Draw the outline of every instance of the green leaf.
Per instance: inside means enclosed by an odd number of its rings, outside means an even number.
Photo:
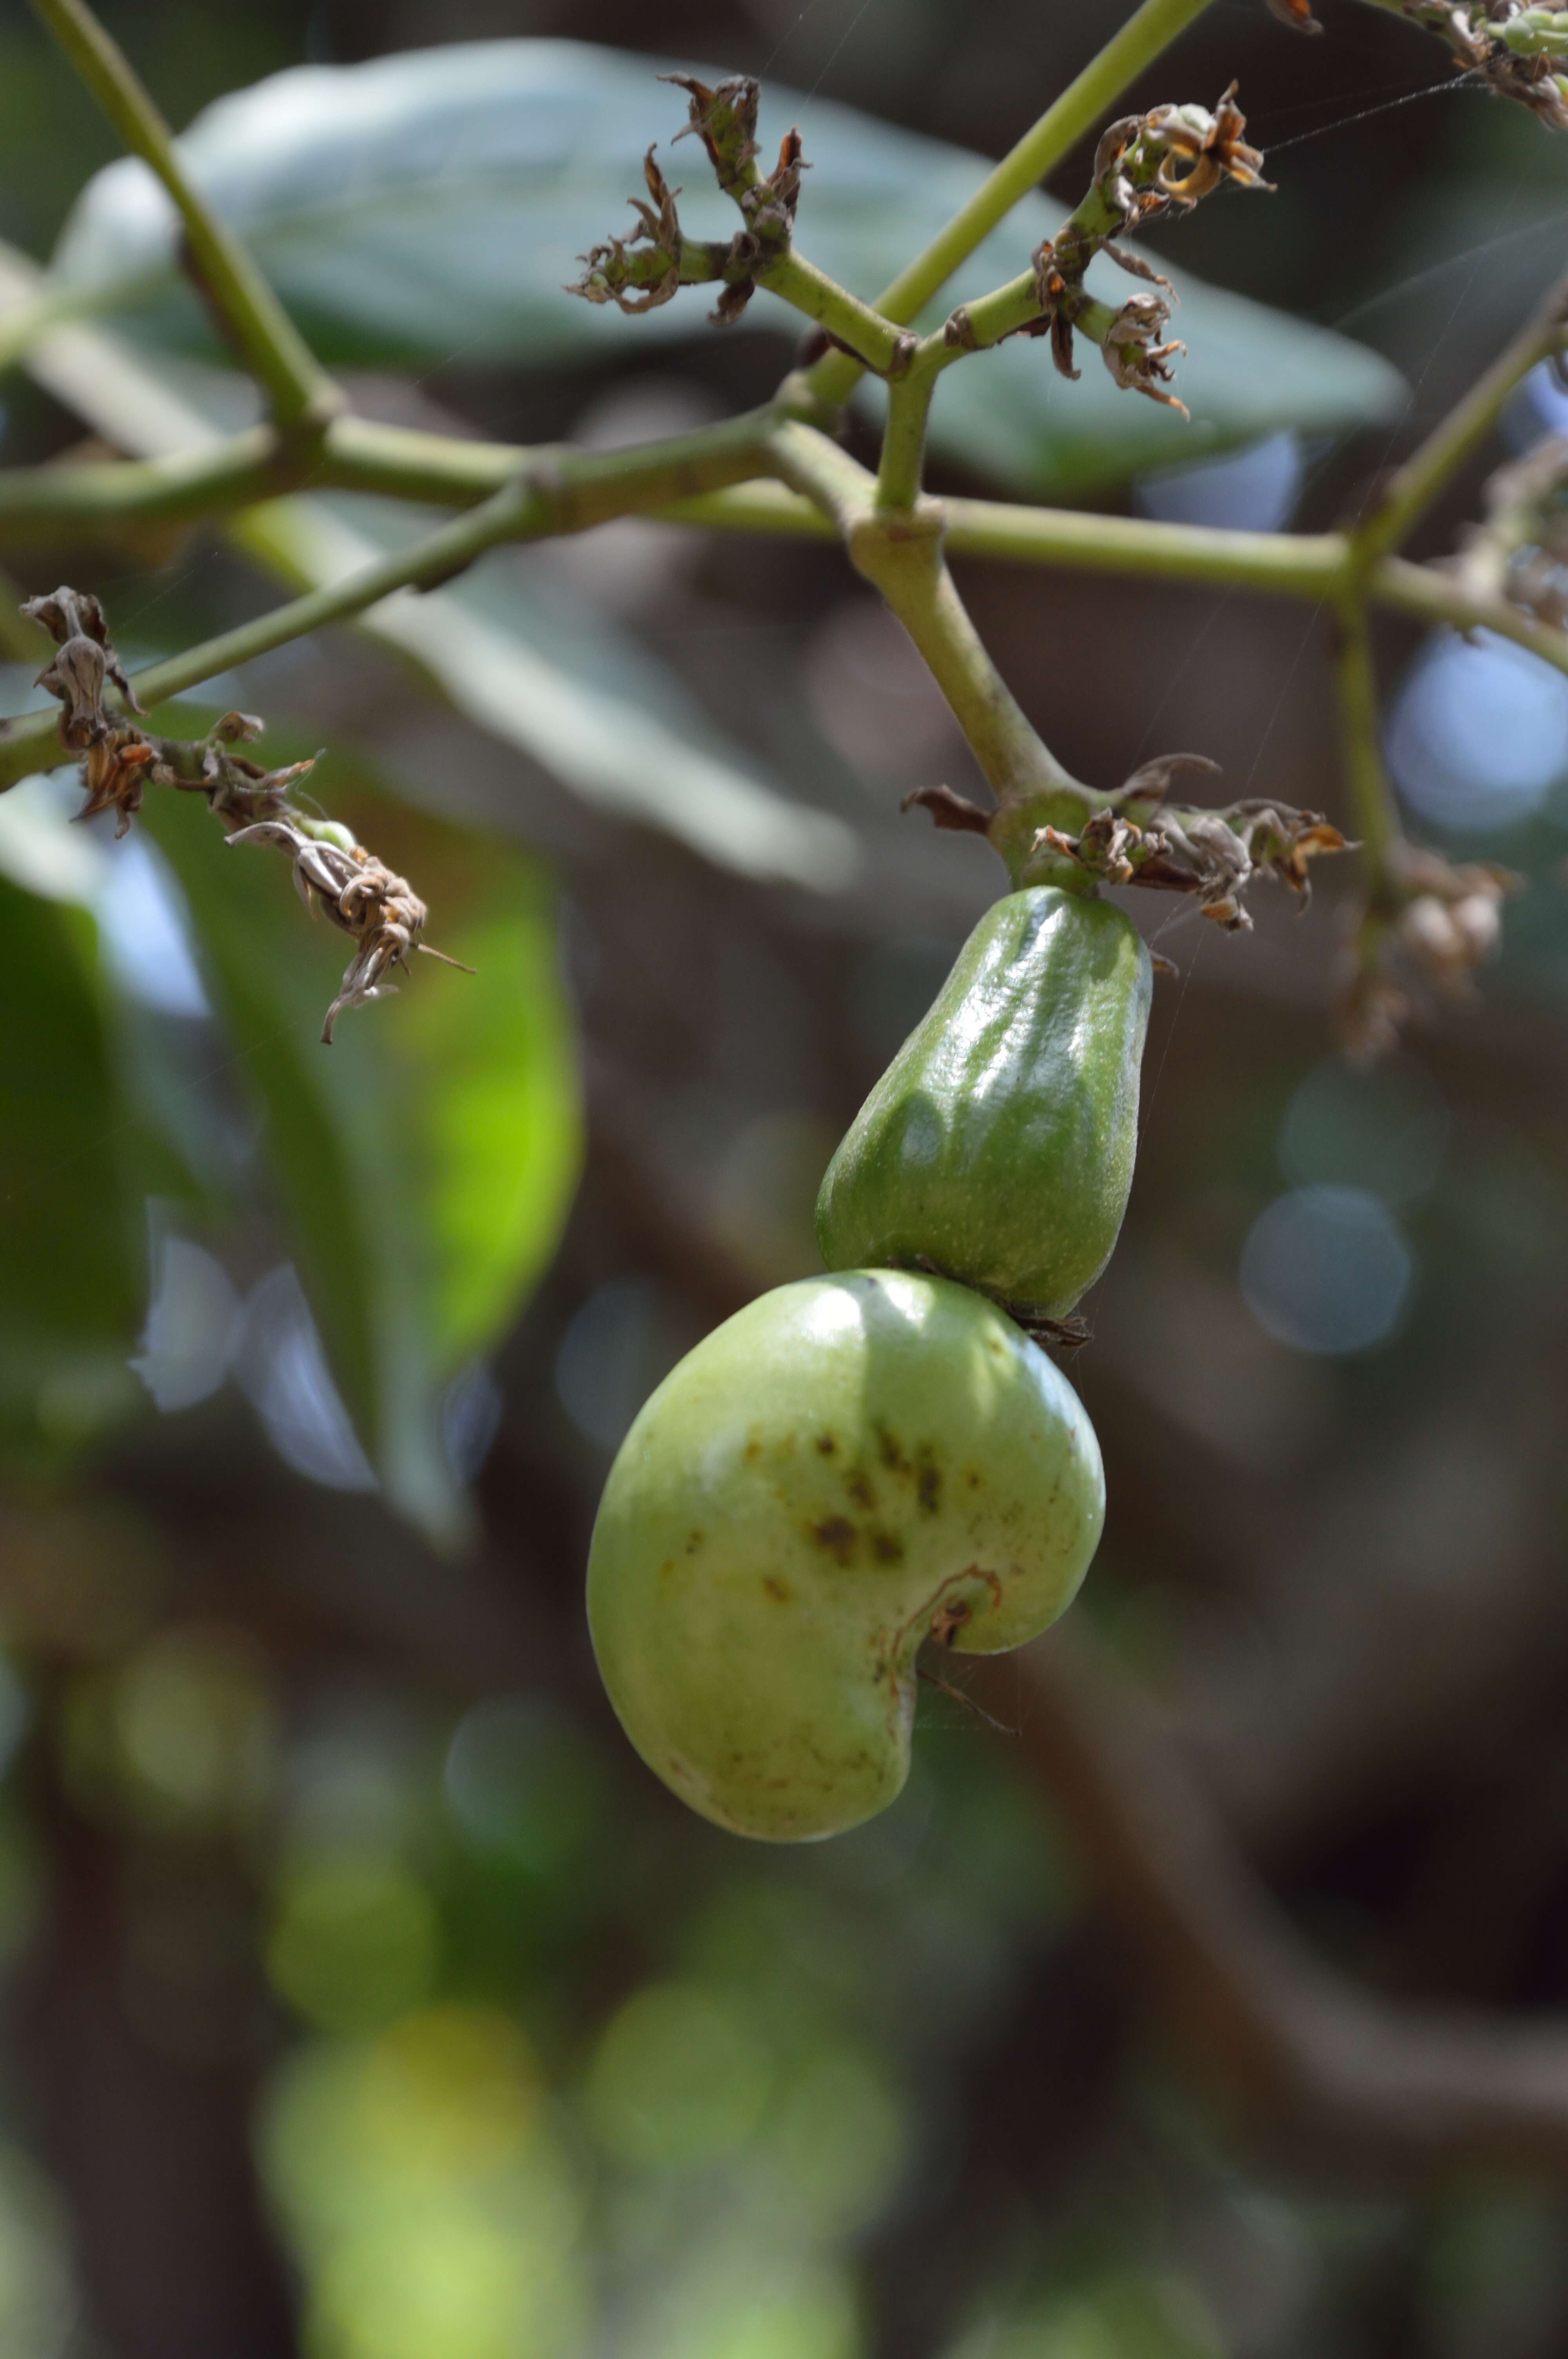
[[[707,716],[674,674],[555,573],[546,579],[516,551],[496,551],[455,583],[429,593],[399,592],[365,614],[360,627],[415,660],[457,709],[492,735],[520,749],[579,798],[617,818],[659,828],[716,864],[745,876],[832,891],[850,883],[860,861],[857,838],[841,820],[795,802],[757,776],[756,767]],[[299,588],[324,585],[360,570],[432,528],[436,518],[402,504],[352,496],[288,498],[252,511],[232,527],[240,545]]]
[[[5,1007],[0,1028],[0,1466],[46,1468],[139,1402],[141,1395],[125,1364],[142,1319],[142,1189],[134,1185],[127,1121],[117,1093],[106,1003],[98,974],[93,922],[83,912],[34,894],[0,874],[0,929],[6,946]]]
[[[452,357],[542,366],[700,332],[709,301],[700,288],[634,321],[563,294],[586,247],[631,223],[625,199],[641,189],[640,158],[652,137],[667,148],[685,118],[684,101],[654,82],[655,60],[570,42],[514,40],[445,46],[344,68],[297,68],[224,98],[200,114],[181,142],[195,179],[247,238],[291,310],[329,360],[428,365]],[[1044,495],[1109,483],[1141,467],[1288,426],[1319,433],[1387,417],[1403,397],[1396,373],[1357,344],[1173,271],[1189,353],[1181,381],[1195,429],[1115,387],[1092,354],[1078,386],[1054,377],[1047,352],[1030,344],[965,364],[941,389],[933,427],[938,442],[999,478]],[[855,292],[872,299],[985,177],[986,159],[772,83],[763,98],[763,145],[797,121],[811,164],[799,223],[802,251]],[[145,165],[124,158],[91,181],[60,237],[53,269],[69,285],[136,299],[156,333],[194,340],[204,332],[193,297],[176,286],[173,209]],[[1059,201],[1029,198],[965,265],[937,311],[1014,277],[1064,216]],[[694,145],[681,209],[688,234],[729,235],[737,217],[718,197]],[[798,316],[762,297],[745,313],[742,330],[798,328]]]
[[[580,1122],[570,1029],[558,979],[553,904],[542,874],[514,852],[377,797],[337,769],[329,790],[332,806],[429,903],[435,945],[476,968],[471,977],[417,958],[395,1001],[345,1012],[330,1051],[319,1038],[351,946],[299,905],[286,860],[270,847],[229,844],[198,797],[151,795],[142,815],[178,873],[231,1047],[265,1117],[265,1142],[299,1272],[341,1392],[389,1500],[435,1538],[450,1542],[465,1529],[464,1501],[441,1444],[442,1410],[452,1379],[505,1332],[554,1250],[572,1195],[580,1156]]]

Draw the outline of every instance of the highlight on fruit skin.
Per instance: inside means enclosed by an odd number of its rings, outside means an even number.
[[[985,1293],[1023,1319],[1063,1320],[1107,1266],[1118,1238],[1130,1188],[1136,1150],[1141,1066],[1152,991],[1151,956],[1126,914],[1099,897],[1034,886],[1000,898],[978,921],[933,1006],[873,1088],[831,1160],[819,1193],[816,1228],[827,1266],[903,1266],[935,1269]]]
[[[643,1406],[611,1471],[594,1530],[588,1575],[589,1618],[599,1668],[618,1718],[643,1760],[697,1812],[734,1832],[777,1842],[822,1838],[860,1824],[894,1800],[908,1775],[919,1647],[929,1637],[960,1651],[1001,1652],[1034,1637],[1071,1602],[1098,1545],[1104,1516],[1103,1470],[1093,1426],[1066,1377],[993,1305],[962,1286],[908,1272],[865,1268],[784,1286],[751,1303],[696,1346]]]

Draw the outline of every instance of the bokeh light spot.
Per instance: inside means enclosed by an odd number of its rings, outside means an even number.
[[[1390,773],[1403,800],[1424,820],[1456,832],[1481,832],[1507,827],[1533,814],[1568,769],[1568,678],[1513,643],[1482,631],[1470,639],[1447,631],[1432,640],[1405,679],[1390,717],[1386,749]]]
[[[393,1861],[328,1854],[308,1856],[285,1873],[267,1953],[268,1973],[278,1993],[306,2018],[328,2029],[349,2030],[372,2027],[424,1999],[434,1986],[439,1958],[439,1931],[431,1896],[412,1874]]]
[[[263,2124],[262,2158],[269,2186],[306,2269],[308,2348],[320,2359],[551,2359],[581,2350],[587,2297],[579,2255],[581,2194],[548,2115],[532,2054],[516,2024],[493,2008],[448,2006],[405,2016],[372,2041],[321,2040],[296,2052],[275,2081]]]
[[[1242,1250],[1239,1284],[1249,1308],[1263,1330],[1294,1349],[1319,1354],[1346,1354],[1371,1348],[1391,1333],[1406,1303],[1412,1277],[1411,1257],[1395,1220],[1378,1198],[1362,1189],[1314,1186],[1294,1190],[1271,1203],[1254,1223]]]
[[[602,2144],[622,2160],[646,2167],[690,2167],[714,2161],[740,2150],[755,2132],[773,2083],[773,2059],[738,2006],[697,1984],[671,1984],[645,1986],[623,2006],[607,2026],[592,2061],[586,2093],[589,2119]]]

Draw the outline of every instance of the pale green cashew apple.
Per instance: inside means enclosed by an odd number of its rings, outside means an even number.
[[[895,1799],[908,1776],[917,1651],[928,1637],[960,1651],[1001,1652],[1027,1642],[1059,1616],[1077,1589],[1098,1542],[1105,1507],[1101,1460],[1092,1425],[1066,1378],[1000,1310],[967,1288],[922,1274],[854,1269],[777,1288],[732,1316],[682,1361],[643,1407],[613,1464],[595,1526],[589,1571],[589,1616],[600,1674],[627,1734],[648,1765],[697,1811],[734,1832],[780,1842],[828,1836],[868,1819]]]

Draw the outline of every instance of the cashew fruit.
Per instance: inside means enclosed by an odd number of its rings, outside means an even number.
[[[881,1265],[932,1268],[981,1290],[1023,1318],[1062,1319],[1109,1261],[1124,1215],[1135,1161],[1140,1073],[1152,980],[1150,956],[1127,916],[1108,902],[1043,886],[1015,892],[994,904],[971,932],[935,1004],[871,1093],[827,1168],[816,1210],[818,1242],[829,1269]]]
[[[829,1836],[869,1818],[895,1799],[908,1776],[917,1651],[928,1636],[961,1651],[1002,1652],[1035,1636],[1069,1603],[1096,1549],[1105,1512],[1101,1457],[1089,1419],[1066,1379],[1002,1313],[968,1288],[914,1273],[865,1269],[790,1284],[756,1299],[697,1344],[646,1402],[613,1463],[594,1528],[588,1576],[589,1618],[600,1676],[627,1734],[646,1763],[698,1813],[738,1833],[780,1842]]]

